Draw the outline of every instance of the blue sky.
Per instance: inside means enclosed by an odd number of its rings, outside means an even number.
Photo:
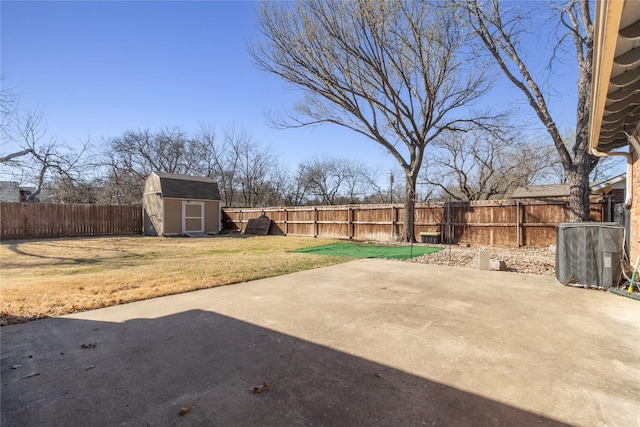
[[[317,155],[359,158],[367,150],[366,162],[375,165],[393,162],[381,149],[349,131],[328,127],[285,130],[272,129],[265,122],[264,111],[289,108],[302,94],[287,88],[283,82],[255,68],[247,51],[247,45],[256,39],[254,2],[23,2],[1,1],[1,64],[4,84],[19,93],[23,106],[42,110],[47,121],[47,130],[61,141],[73,144],[90,138],[94,143],[127,130],[178,126],[187,131],[195,131],[201,123],[213,124],[219,129],[231,125],[246,129],[259,143],[270,146],[283,163],[291,166]]]
[[[292,90],[275,77],[254,67],[246,47],[259,37],[255,24],[255,2],[234,1],[160,2],[142,1],[132,2],[63,2],[1,1],[1,65],[3,85],[14,88],[26,108],[38,107],[46,118],[48,131],[61,142],[76,144],[89,138],[94,144],[129,130],[178,126],[186,131],[196,131],[200,123],[213,124],[219,129],[232,124],[247,130],[257,142],[269,146],[282,163],[293,169],[298,162],[322,155],[354,159],[382,169],[390,169],[396,162],[373,142],[350,131],[330,126],[284,130],[271,129],[263,118],[266,110],[282,110],[301,98],[301,92]],[[525,114],[530,116],[522,96],[515,92],[508,83],[500,81],[494,97],[506,106],[520,106]],[[572,107],[575,98],[573,89],[564,94],[555,94],[555,110],[561,113],[563,127],[571,125],[575,113]],[[556,76],[571,85],[575,82],[569,67]],[[487,105],[501,106],[489,98]]]

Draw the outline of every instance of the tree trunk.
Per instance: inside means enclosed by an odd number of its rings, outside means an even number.
[[[403,229],[402,242],[416,242],[415,238],[414,227],[415,196],[415,192],[417,179],[417,173],[410,171],[406,172],[406,180],[405,191],[406,191],[404,204]]]
[[[566,173],[570,187],[569,207],[570,209],[569,222],[583,222],[591,220],[589,194],[590,196],[589,172],[585,170],[587,166],[579,164],[574,168]]]

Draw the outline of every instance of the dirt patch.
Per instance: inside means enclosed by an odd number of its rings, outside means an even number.
[[[474,245],[470,246],[462,245],[451,245],[436,253],[425,255],[412,259],[411,262],[449,266],[475,268],[473,261],[477,257],[480,250],[484,250],[490,253],[492,259],[504,261],[506,265],[506,270],[514,272],[550,276],[555,276],[555,251],[545,248],[510,248],[488,247]]]

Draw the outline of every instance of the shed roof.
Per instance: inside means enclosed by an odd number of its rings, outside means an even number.
[[[191,176],[187,175],[173,174],[158,172],[153,172],[160,178],[160,182],[162,197],[169,198],[207,200],[220,200],[220,195],[217,183],[211,178]]]

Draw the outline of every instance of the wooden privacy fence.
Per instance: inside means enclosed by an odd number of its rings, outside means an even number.
[[[529,201],[506,200],[500,201],[424,203],[415,205],[414,230],[418,240],[421,232],[439,232],[442,242],[478,244],[482,245],[543,247],[555,243],[557,224],[568,221],[569,213],[568,203],[561,201]],[[294,207],[246,208],[223,208],[223,229],[243,231],[249,219],[264,215],[273,220],[268,234],[292,235],[385,241],[396,240],[402,232],[404,210],[402,205],[361,205]],[[591,216],[593,221],[608,221],[609,206],[606,200],[591,203]]]
[[[567,202],[557,201],[526,201],[507,200],[501,201],[434,203],[418,204],[415,209],[414,230],[419,239],[420,232],[439,232],[441,241],[445,242],[503,246],[523,246],[542,247],[555,243],[557,224],[568,221],[569,211]],[[361,240],[392,241],[397,239],[402,232],[404,210],[402,205],[361,205],[294,207],[246,208],[223,208],[223,229],[244,231],[249,220],[264,215],[273,220],[268,234],[342,238]],[[142,209],[140,205],[98,205],[52,204],[0,202],[0,236],[2,240],[15,239],[142,234]],[[611,207],[607,201],[597,201],[591,203],[591,216],[593,221],[610,221]]]
[[[138,205],[101,205],[79,204],[51,204],[0,202],[0,236],[1,240],[12,239],[42,238],[88,236],[121,235],[142,234],[142,207]]]

